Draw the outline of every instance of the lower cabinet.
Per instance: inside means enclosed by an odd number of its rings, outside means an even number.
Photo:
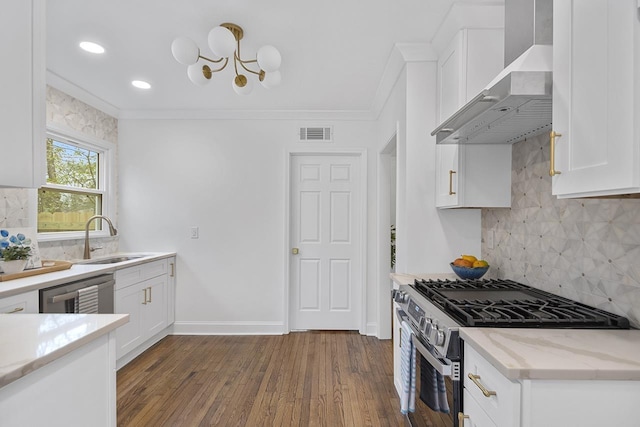
[[[464,348],[464,378],[463,413],[458,414],[461,427],[562,427],[571,426],[590,427],[638,425],[632,420],[637,419],[636,408],[640,398],[640,381],[624,380],[593,380],[527,379],[511,380],[504,376],[466,342]]]
[[[116,271],[115,300],[115,313],[129,313],[130,318],[128,323],[118,328],[116,332],[116,359],[120,359],[124,356],[138,349],[136,356],[154,343],[147,341],[159,334],[174,321],[175,279],[175,258],[169,258]]]
[[[9,314],[32,313],[39,313],[39,297],[37,289],[36,291],[32,291],[23,293],[0,299],[0,314]]]

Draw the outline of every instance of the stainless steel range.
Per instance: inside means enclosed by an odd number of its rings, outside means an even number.
[[[427,369],[445,377],[450,410],[446,417],[425,406],[423,399],[416,397],[416,412],[408,415],[413,425],[458,426],[457,414],[462,411],[462,392],[459,380],[463,362],[462,348],[458,333],[459,327],[548,328],[629,329],[629,319],[510,280],[416,280],[414,284],[401,286],[399,290],[393,292],[393,299],[401,306],[396,315],[411,326],[414,336],[413,342],[420,356],[416,364],[418,382],[431,381],[431,377],[419,372]],[[417,384],[418,393],[421,385]]]

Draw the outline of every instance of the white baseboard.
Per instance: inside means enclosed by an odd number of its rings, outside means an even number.
[[[195,321],[176,321],[173,326],[172,335],[280,335],[284,334],[284,324],[281,322],[261,322],[239,321],[225,321],[215,322],[205,321],[201,322]]]
[[[377,336],[378,330],[377,323],[375,322],[369,322],[368,324],[367,322],[365,334],[368,336]]]

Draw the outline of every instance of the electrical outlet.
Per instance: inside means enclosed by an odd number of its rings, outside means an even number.
[[[199,237],[199,227],[195,226],[194,226],[190,228],[190,235],[191,239],[198,239]]]
[[[487,235],[487,248],[490,249],[494,249],[495,231],[490,229]]]

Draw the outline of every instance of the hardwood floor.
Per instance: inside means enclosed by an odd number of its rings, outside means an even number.
[[[118,426],[404,426],[404,421],[399,409],[399,400],[393,385],[392,341],[363,336],[355,332],[315,331],[293,333],[282,336],[168,336],[119,371],[117,375],[118,410]]]

